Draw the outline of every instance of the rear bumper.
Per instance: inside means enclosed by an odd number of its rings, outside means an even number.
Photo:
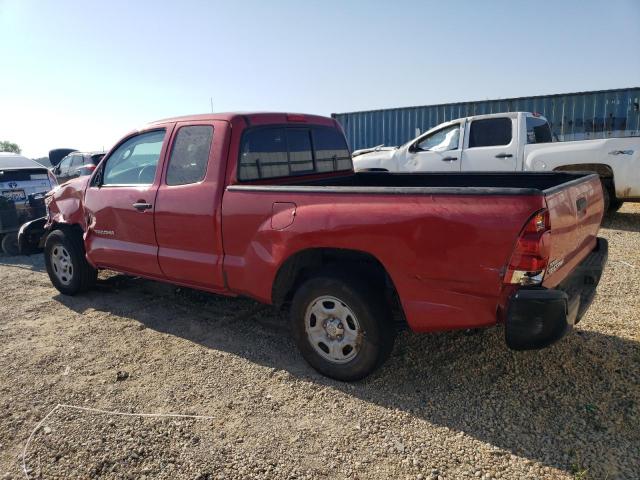
[[[508,305],[505,329],[507,347],[516,350],[540,349],[550,345],[564,336],[582,317],[592,302],[608,256],[608,241],[598,237],[596,247],[556,289],[549,289],[541,287],[519,289],[511,298]]]

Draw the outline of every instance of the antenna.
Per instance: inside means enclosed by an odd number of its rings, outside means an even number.
[[[211,113],[214,113],[213,104],[213,100],[211,96],[210,98],[210,103],[211,109]]]

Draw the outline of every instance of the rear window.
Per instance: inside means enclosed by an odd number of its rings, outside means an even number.
[[[478,120],[474,120],[471,124],[469,137],[469,148],[493,146],[503,146],[511,143],[512,135],[512,123],[510,118],[503,117],[501,118],[495,118]]]
[[[552,136],[550,127],[548,123],[545,119],[533,117],[526,117],[527,137],[527,144],[540,143],[548,143],[552,142]]]
[[[7,170],[0,170],[0,183],[15,182],[30,181],[48,179],[48,173],[46,169],[29,169]]]
[[[243,136],[241,147],[239,163],[238,178],[243,181],[309,174],[323,172],[331,172],[352,169],[351,157],[343,135],[338,130],[328,127],[267,127],[248,130]]]
[[[102,159],[105,155],[105,153],[101,153],[99,154],[95,154],[91,155],[91,163],[92,163],[97,166]]]

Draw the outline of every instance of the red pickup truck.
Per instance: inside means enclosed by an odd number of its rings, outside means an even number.
[[[299,114],[259,113],[199,115],[157,121],[127,135],[109,152],[90,177],[71,180],[47,196],[48,217],[43,220],[46,267],[53,285],[63,294],[73,295],[93,287],[98,269],[108,269],[225,295],[243,295],[290,310],[292,333],[305,359],[322,374],[345,381],[363,378],[384,361],[392,349],[395,333],[403,325],[416,332],[477,328],[504,322],[507,345],[514,349],[542,348],[561,338],[584,313],[593,299],[607,256],[607,242],[596,235],[603,215],[603,196],[598,175],[585,173],[522,173],[398,174],[371,172],[354,173],[351,158],[342,130],[333,119]],[[25,226],[21,236],[29,236],[30,226]]]

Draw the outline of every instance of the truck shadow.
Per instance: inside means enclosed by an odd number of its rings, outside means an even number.
[[[0,266],[39,272],[46,272],[43,255],[23,256],[9,256],[3,253],[0,253]]]
[[[57,300],[80,314],[90,308],[138,321],[150,329],[185,339],[211,349],[227,352],[272,369],[288,372],[289,378],[322,386],[387,409],[402,411],[419,420],[458,432],[499,448],[498,455],[514,454],[572,473],[576,467],[587,468],[592,478],[615,478],[625,475],[617,469],[636,455],[640,428],[639,421],[640,393],[638,389],[640,366],[640,344],[635,341],[580,328],[559,343],[546,350],[514,353],[505,348],[501,328],[487,329],[473,335],[457,332],[427,335],[400,334],[392,355],[382,369],[361,382],[347,384],[324,378],[306,365],[289,336],[285,316],[274,309],[246,299],[232,299],[181,289],[140,279],[117,275],[99,282],[99,292],[72,298],[58,295]],[[588,329],[588,315],[583,321]]]
[[[640,212],[615,212],[605,216],[602,223],[602,228],[619,230],[631,232],[640,232]]]

